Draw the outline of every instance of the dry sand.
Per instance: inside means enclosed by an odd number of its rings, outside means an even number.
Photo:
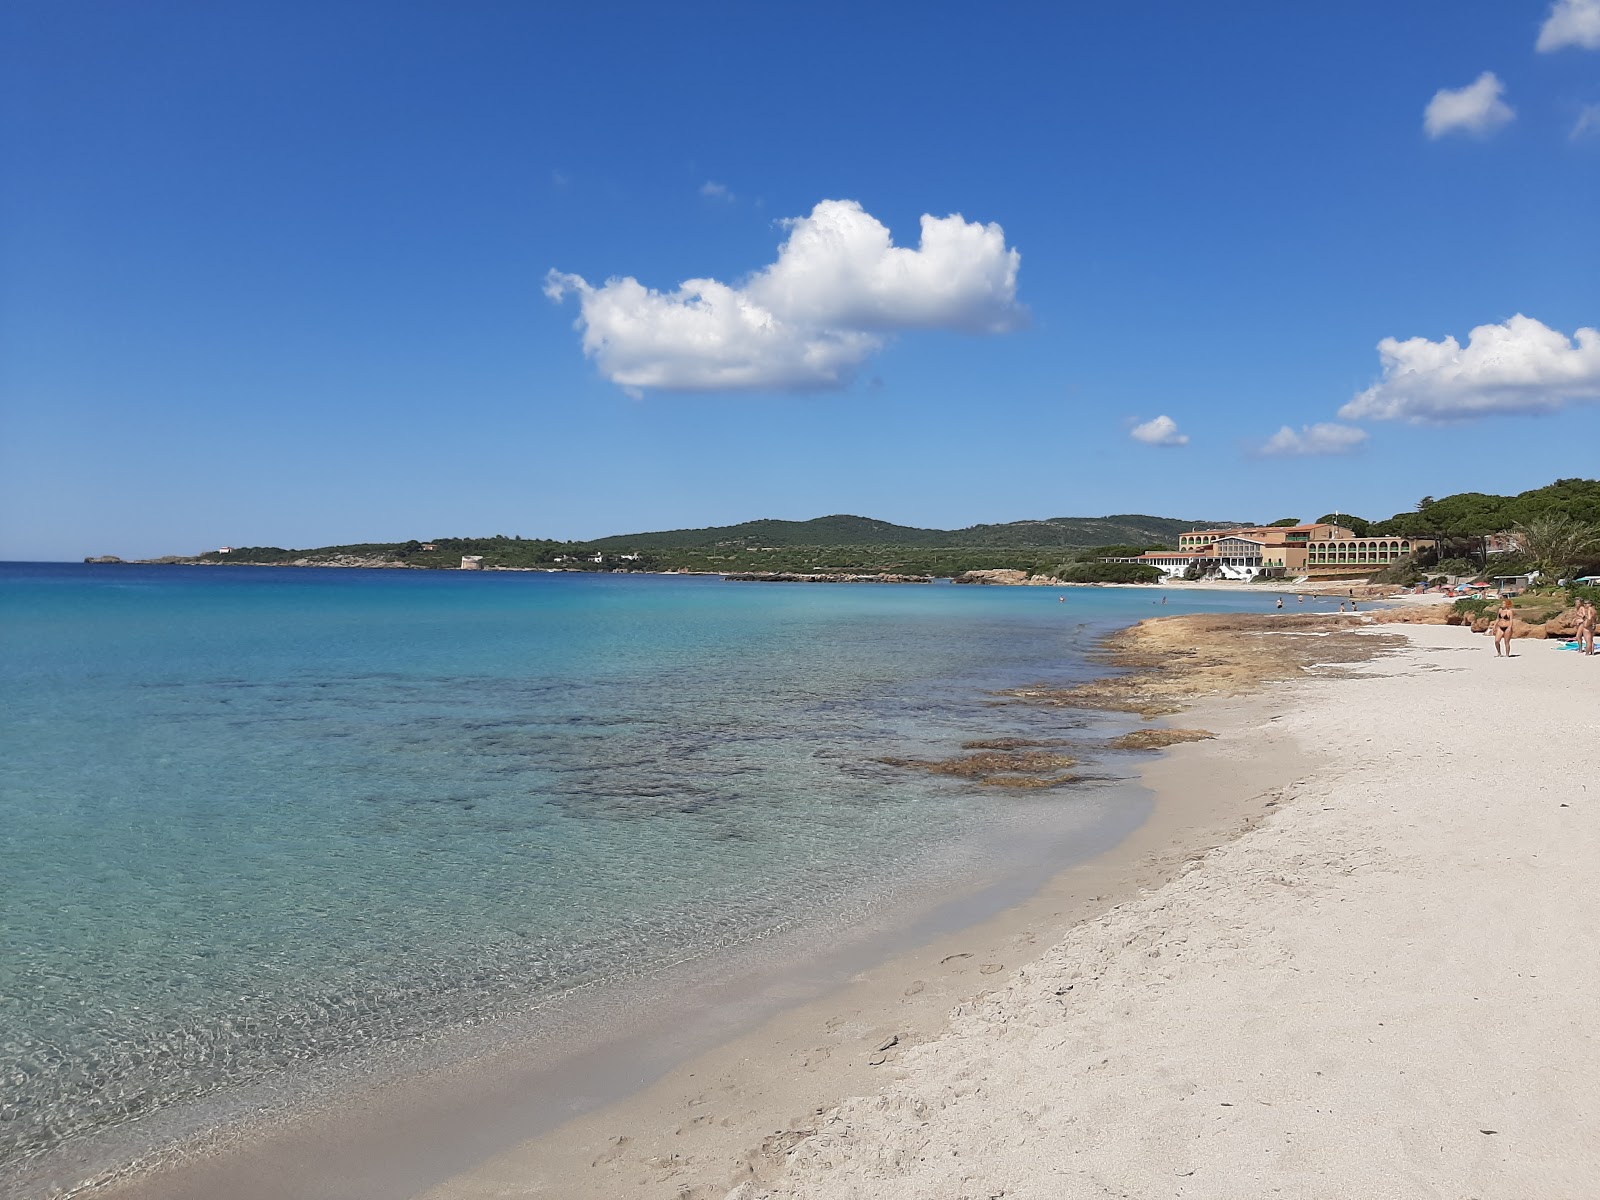
[[[781,1178],[739,1185],[736,1200],[1148,1197],[1432,1197],[1486,1200],[1600,1197],[1600,1047],[1595,1034],[1600,967],[1600,663],[1544,642],[1519,642],[1517,658],[1496,661],[1486,639],[1449,626],[1406,628],[1410,650],[1359,669],[1365,678],[1280,686],[1260,736],[1289,736],[1305,750],[1301,768],[1272,817],[1167,883],[1077,928],[998,989],[959,1007],[942,1036],[906,1050],[877,1091],[835,1107],[785,1154]],[[1243,760],[1253,749],[1236,736],[1175,753],[1215,752],[1231,740]]]

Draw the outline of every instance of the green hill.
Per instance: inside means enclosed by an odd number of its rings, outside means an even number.
[[[1175,543],[1178,534],[1194,528],[1233,523],[1216,521],[1193,521],[1137,514],[1087,518],[1064,517],[999,524],[982,524],[956,530],[909,527],[864,517],[840,514],[805,521],[757,520],[729,526],[639,533],[600,538],[588,544],[605,553],[697,549],[755,550],[762,548],[830,547],[1075,548],[1116,544]]]
[[[1140,514],[1053,518],[978,525],[952,530],[912,527],[847,513],[800,521],[767,519],[726,526],[633,533],[579,543],[505,536],[331,546],[302,550],[267,547],[236,548],[229,554],[205,553],[200,561],[264,564],[306,562],[456,568],[464,555],[481,555],[485,567],[557,568],[567,570],[685,570],[724,573],[755,571],[804,572],[904,572],[947,576],[978,568],[1014,568],[1050,573],[1067,564],[1090,561],[1106,553],[1132,554],[1143,548],[1170,547],[1189,529],[1222,527],[1249,522],[1179,519]],[[1438,538],[1442,555],[1484,555],[1483,537],[1549,515],[1563,515],[1587,524],[1600,526],[1600,480],[1566,479],[1510,497],[1470,492],[1439,498],[1427,497],[1413,510],[1376,523],[1345,516],[1347,524],[1369,526],[1372,533]]]

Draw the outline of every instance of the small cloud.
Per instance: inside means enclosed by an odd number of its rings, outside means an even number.
[[[786,221],[787,236],[774,261],[733,286],[710,278],[690,278],[669,292],[646,287],[633,277],[615,277],[599,284],[553,269],[546,276],[544,292],[553,302],[576,296],[583,350],[606,378],[630,391],[802,391],[842,387],[896,333],[913,329],[997,335],[1024,325],[1027,310],[1015,300],[1021,253],[1007,245],[1000,225],[966,221],[961,215],[923,216],[918,247],[895,246],[888,228],[852,200],[823,200],[806,216]]]
[[[1600,134],[1600,104],[1591,104],[1583,107],[1569,135],[1569,140],[1576,141],[1595,136]]]
[[[731,202],[736,198],[725,184],[708,179],[699,189],[700,195],[707,198],[718,199]]]
[[[1176,422],[1168,416],[1160,415],[1151,420],[1137,425],[1131,430],[1131,435],[1134,439],[1147,445],[1164,446],[1186,446],[1190,440],[1189,436],[1180,432]]]
[[[1551,52],[1570,46],[1588,49],[1600,49],[1600,0],[1556,0],[1541,28],[1535,48],[1541,52]]]
[[[559,169],[552,169],[550,174],[552,184],[557,187],[565,187],[569,185],[571,181],[570,175]]]
[[[1352,452],[1369,438],[1366,431],[1356,427],[1324,422],[1301,427],[1298,432],[1286,424],[1262,445],[1259,452],[1268,456],[1308,456],[1344,454]]]
[[[1493,72],[1486,71],[1471,84],[1461,89],[1440,89],[1425,108],[1424,129],[1429,137],[1435,139],[1453,132],[1464,132],[1479,135],[1486,135],[1510,122],[1515,116],[1514,110],[1502,100],[1504,85]]]
[[[1550,413],[1573,402],[1600,401],[1600,328],[1578,328],[1572,338],[1520,313],[1502,324],[1487,324],[1471,329],[1465,348],[1451,335],[1437,342],[1418,337],[1405,341],[1386,337],[1378,345],[1383,368],[1382,379],[1342,407],[1338,415],[1348,419],[1401,419],[1416,423],[1438,423],[1490,415]]]

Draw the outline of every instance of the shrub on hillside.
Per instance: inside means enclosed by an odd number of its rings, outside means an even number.
[[[1162,577],[1162,572],[1157,568],[1140,564],[1124,563],[1097,563],[1066,563],[1057,568],[1053,574],[1064,582],[1085,583],[1158,583]]]

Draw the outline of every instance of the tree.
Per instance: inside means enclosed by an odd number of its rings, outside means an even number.
[[[1332,524],[1349,529],[1359,538],[1367,537],[1373,523],[1356,515],[1340,512],[1332,512],[1319,517],[1317,524]]]
[[[1555,579],[1572,577],[1576,568],[1590,563],[1600,551],[1600,528],[1574,519],[1563,514],[1550,514],[1516,526],[1515,533],[1521,549],[1540,571]]]
[[[1271,523],[1267,528],[1276,527],[1291,527],[1299,525],[1302,521],[1297,517],[1290,517],[1277,520]]]

